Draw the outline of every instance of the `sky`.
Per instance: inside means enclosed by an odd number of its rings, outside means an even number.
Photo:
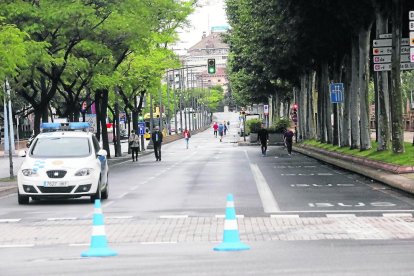
[[[204,30],[208,35],[210,32],[210,28],[214,26],[219,26],[228,25],[226,16],[225,11],[225,0],[198,0],[198,6],[193,13],[189,17],[190,26],[184,29],[179,31],[180,41],[174,45],[174,49],[181,54],[185,54],[187,49],[194,45],[201,40],[202,35]]]

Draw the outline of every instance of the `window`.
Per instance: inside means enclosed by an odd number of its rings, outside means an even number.
[[[88,137],[41,137],[36,140],[30,155],[36,158],[43,157],[56,157],[60,158],[65,157],[85,157],[91,155],[91,148]]]

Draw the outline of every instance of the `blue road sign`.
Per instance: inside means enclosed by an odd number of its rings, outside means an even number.
[[[343,103],[344,99],[344,88],[343,83],[332,83],[331,82],[330,87],[331,103]]]
[[[145,133],[145,122],[138,122],[139,134],[140,135],[144,135]]]

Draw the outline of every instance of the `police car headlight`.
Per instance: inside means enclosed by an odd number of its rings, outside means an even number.
[[[33,176],[37,176],[37,171],[36,171],[32,169],[24,169],[23,168],[22,173],[24,176],[30,176],[28,177]]]
[[[91,174],[92,174],[93,170],[94,169],[89,168],[86,168],[78,170],[75,174],[75,176],[87,176]]]

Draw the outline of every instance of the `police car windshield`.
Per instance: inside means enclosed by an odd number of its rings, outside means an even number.
[[[58,158],[67,157],[83,157],[91,155],[91,148],[88,137],[39,137],[36,141],[30,153],[34,157],[60,157]]]

